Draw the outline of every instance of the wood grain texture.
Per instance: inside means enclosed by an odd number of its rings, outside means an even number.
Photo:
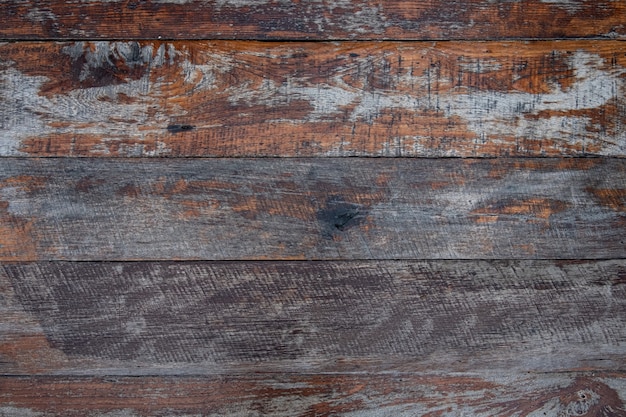
[[[449,376],[425,375],[377,375],[373,376],[351,375],[260,375],[249,377],[207,378],[128,378],[54,377],[0,378],[0,415],[25,417],[68,416],[138,417],[147,416],[312,417],[316,416],[371,417],[394,416],[400,417],[425,416],[453,417],[462,416],[486,417],[547,416],[626,417],[626,378],[620,373],[602,373],[596,374],[574,373],[570,374]]]
[[[0,171],[0,259],[16,261],[41,260],[97,260],[390,259],[455,259],[542,258],[583,259],[622,258],[625,254],[626,159],[473,159],[347,159],[337,163],[335,159],[201,159],[173,160],[138,159],[132,160],[69,158],[54,159],[1,158]]]
[[[587,370],[626,370],[626,260],[607,261],[468,261],[284,262],[114,263],[56,262],[3,264],[0,273],[1,296],[0,374],[159,375],[211,375],[262,372],[320,373],[331,372],[473,372],[492,370],[512,373]]]
[[[5,22],[0,29],[0,37],[7,39],[54,39],[117,38],[121,36],[145,39],[170,38],[304,39],[470,39],[596,37],[623,38],[626,34],[626,5],[623,1],[569,0],[539,0],[496,2],[487,0],[414,2],[410,0],[370,0],[289,2],[265,0],[195,0],[124,1],[120,0],[67,2],[59,0],[5,0],[0,5],[0,14]]]
[[[0,388],[0,417],[94,416],[113,417],[155,416],[532,417],[626,417],[626,2],[619,0],[427,1],[129,0],[9,0],[0,2]],[[416,158],[330,158],[351,156]]]
[[[619,41],[577,41],[562,42],[328,43],[198,42],[123,41],[117,42],[6,43],[0,46],[0,155],[5,156],[310,156],[421,156],[433,157],[602,155],[626,157],[626,43]]]

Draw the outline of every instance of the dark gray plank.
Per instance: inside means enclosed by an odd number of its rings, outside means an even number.
[[[213,157],[266,156],[396,156],[461,157],[598,155],[626,157],[626,42],[580,40],[555,42],[351,42],[329,43],[190,41],[15,43],[0,44],[0,156],[90,156],[94,157],[209,156]]]
[[[1,269],[0,364],[1,374],[80,374],[93,375],[220,374],[256,372],[469,372],[499,369],[506,372],[594,370],[626,370],[626,260],[605,261],[438,261],[320,262],[76,263],[56,262],[3,264]]]
[[[457,1],[433,0],[426,2],[417,2],[409,0],[393,0],[307,1],[303,2],[256,0],[163,0],[156,1],[88,0],[73,2],[58,0],[3,0],[0,4],[0,14],[4,21],[0,29],[0,37],[9,39],[118,38],[122,36],[133,38],[167,38],[312,39],[497,39],[505,38],[621,37],[625,35],[626,7],[623,1],[569,0],[550,1],[530,0],[512,2],[508,1],[471,0]]]
[[[531,416],[585,416],[626,417],[626,378],[620,373],[581,373],[564,374],[432,375],[259,375],[243,377],[208,378],[134,378],[52,377],[0,378],[0,416],[83,416],[124,417],[154,416],[305,417],[320,416],[367,417],[394,416],[400,417],[427,416],[451,417],[456,416],[492,417]]]
[[[117,260],[342,259],[439,259],[558,258],[579,259],[617,258],[626,257],[626,159],[399,160],[395,159],[266,159],[142,160],[1,158],[0,164],[0,260]]]

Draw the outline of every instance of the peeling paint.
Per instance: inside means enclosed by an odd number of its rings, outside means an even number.
[[[4,155],[19,155],[23,154],[20,150],[22,142],[28,138],[52,134],[84,134],[101,135],[105,131],[110,138],[115,138],[116,131],[120,137],[142,137],[145,133],[140,129],[143,124],[167,124],[171,115],[158,112],[148,117],[148,104],[156,100],[144,99],[136,103],[119,103],[114,99],[120,94],[134,95],[145,86],[146,82],[141,79],[120,84],[73,90],[64,95],[56,95],[49,98],[38,94],[46,79],[43,77],[36,77],[23,75],[11,67],[0,75],[0,81],[15,87],[7,89],[7,92],[16,91],[18,86],[22,93],[18,96],[11,94],[0,96],[0,100],[8,105],[2,117],[4,121],[3,128],[0,132],[0,146]],[[66,122],[66,127],[50,128],[47,123],[51,120],[58,122]],[[111,124],[111,117],[116,117],[116,123]],[[112,101],[102,100],[102,98],[112,98]]]
[[[78,64],[77,81],[84,84],[83,88],[72,89],[61,94],[42,95],[41,91],[50,80],[45,76],[34,76],[23,74],[12,66],[0,71],[0,100],[3,104],[0,109],[0,154],[7,156],[27,155],[21,149],[25,139],[50,135],[91,135],[102,138],[101,153],[108,154],[107,143],[121,138],[135,138],[140,141],[160,127],[169,125],[172,118],[185,116],[186,111],[174,105],[161,109],[162,96],[167,97],[169,88],[167,81],[151,80],[151,69],[169,65],[176,65],[182,76],[183,83],[191,85],[196,92],[214,88],[215,74],[228,71],[232,64],[224,57],[199,65],[192,64],[187,58],[188,52],[178,50],[172,45],[162,44],[155,49],[152,44],[142,46],[136,42],[77,42],[63,47],[61,51]],[[120,144],[121,149],[135,155],[155,156],[168,154],[170,150],[164,142],[157,140],[157,147],[147,144],[151,150],[143,151],[144,145],[136,143],[131,146]],[[136,79],[112,79],[106,83],[106,77],[115,77],[113,70],[119,67],[118,60],[129,68],[145,67]],[[98,154],[98,146],[94,146],[93,153]],[[123,101],[122,97],[133,97]]]
[[[525,116],[547,111],[567,111],[599,108],[617,96],[622,84],[620,78],[626,71],[622,69],[611,72],[597,70],[605,64],[599,56],[578,50],[570,59],[576,78],[572,86],[565,90],[557,89],[547,94],[535,94],[515,92],[504,93],[475,91],[455,91],[437,96],[437,107],[442,109],[448,118],[457,116],[466,122],[479,138],[492,138],[500,136],[513,136],[521,138],[545,138],[573,144],[585,143],[585,136],[580,133],[596,128],[586,116],[558,116],[531,118]],[[252,96],[257,104],[273,105],[277,97],[269,93],[274,90],[280,98],[290,94],[293,98],[308,100],[315,110],[309,115],[309,121],[317,121],[329,118],[350,108],[348,120],[370,123],[386,110],[403,109],[416,111],[431,108],[424,96],[413,96],[409,94],[398,94],[382,91],[357,91],[338,81],[337,85],[320,85],[316,88],[291,86],[288,90],[285,85],[266,90],[267,98],[260,96]],[[626,152],[626,131],[621,130],[613,141],[604,144],[608,152],[622,153]],[[417,76],[412,82],[418,85],[424,85],[424,76]],[[404,82],[412,80],[405,75]]]

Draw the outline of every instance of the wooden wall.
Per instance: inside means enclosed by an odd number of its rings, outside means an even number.
[[[9,0],[0,3],[0,295],[0,416],[32,417],[59,416],[368,416],[626,416],[626,3],[621,0],[418,1],[400,0],[238,0],[56,1]]]

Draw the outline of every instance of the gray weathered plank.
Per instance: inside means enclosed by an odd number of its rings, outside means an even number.
[[[369,42],[317,43],[213,42],[115,42],[9,43],[0,46],[0,156],[284,156],[546,156],[585,155],[626,156],[626,42],[577,40],[564,42],[497,42],[391,43]]]
[[[626,377],[619,373],[517,374],[481,375],[259,375],[242,377],[206,378],[126,378],[56,377],[0,378],[0,416],[77,416],[130,417],[149,416],[308,417],[319,416],[368,417],[393,416],[397,417],[432,416],[448,417],[469,416],[478,417],[545,416],[553,417],[574,416],[626,417]]]
[[[0,163],[0,259],[16,261],[39,260],[103,260],[356,259],[496,259],[500,258],[545,259],[557,258],[578,259],[621,258],[626,256],[626,159],[509,159],[501,160],[417,159],[160,159],[61,159],[1,158]]]
[[[540,0],[508,1],[473,0],[456,1],[436,0],[427,1],[397,0],[338,0],[297,2],[262,0],[164,0],[155,1],[95,0],[67,1],[57,0],[3,0],[0,4],[0,14],[3,18],[3,24],[0,28],[0,38],[17,39],[61,39],[118,38],[122,36],[133,38],[163,38],[316,39],[472,39],[594,37],[625,37],[626,6],[623,1],[574,0],[544,1]]]
[[[474,372],[499,369],[504,372],[598,370],[626,370],[626,260],[606,261],[494,261],[212,262],[178,263],[157,262],[97,263],[81,262],[3,263],[0,272],[0,330],[0,374],[159,375],[209,375],[257,372]]]

